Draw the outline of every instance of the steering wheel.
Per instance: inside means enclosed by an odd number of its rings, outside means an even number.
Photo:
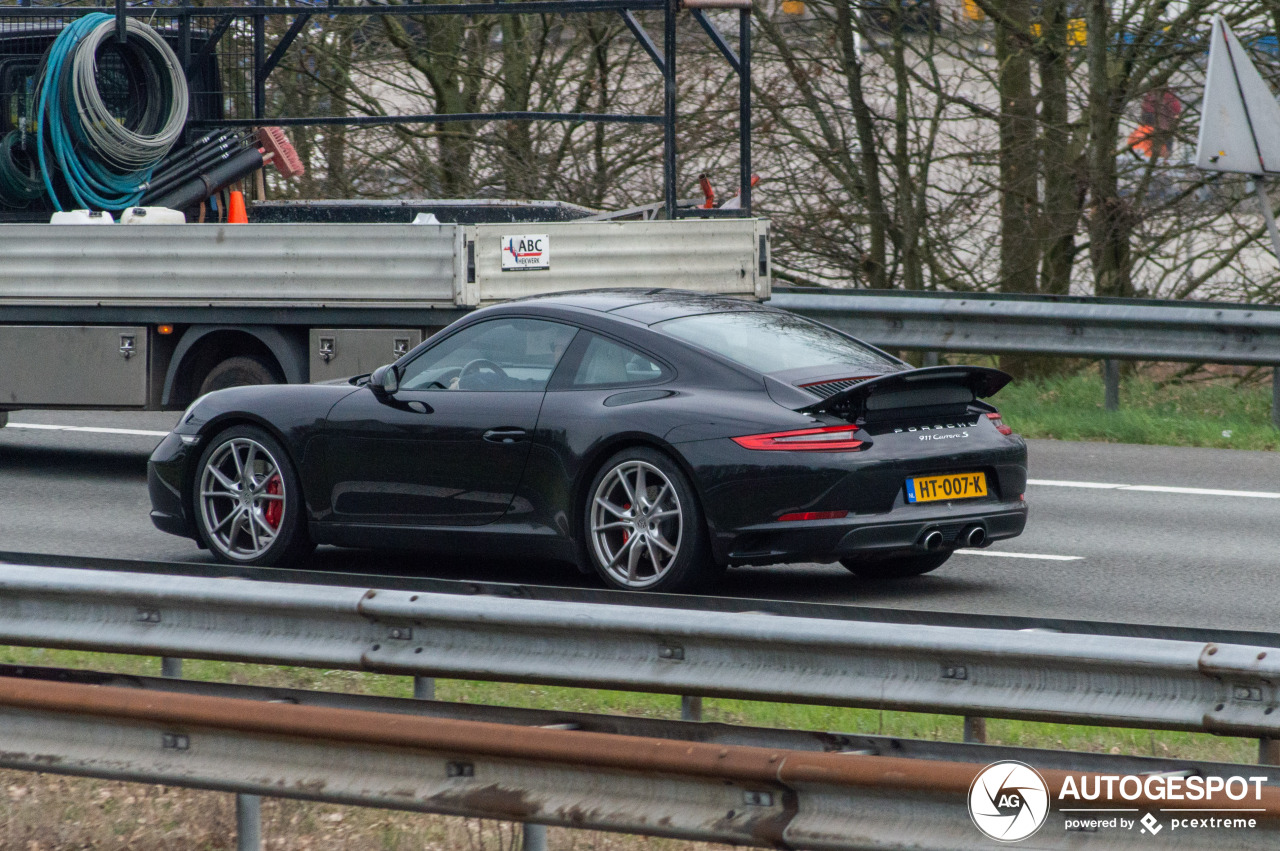
[[[449,389],[450,382],[456,380],[461,372],[461,368],[452,368],[446,370],[435,379],[424,386],[411,388],[412,389]]]
[[[471,361],[464,365],[458,375],[458,387],[463,390],[467,378],[484,370],[491,372],[501,379],[507,379],[509,375],[497,364],[489,359],[479,358]]]

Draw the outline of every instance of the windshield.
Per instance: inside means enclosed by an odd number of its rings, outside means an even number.
[[[760,311],[705,314],[669,320],[653,325],[655,329],[764,373],[835,364],[881,368],[895,365],[894,361],[864,345],[802,317],[791,314]]]

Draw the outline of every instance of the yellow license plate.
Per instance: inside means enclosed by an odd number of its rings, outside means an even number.
[[[984,472],[977,472],[923,477],[907,478],[906,483],[907,501],[911,503],[973,498],[987,496],[988,490]]]

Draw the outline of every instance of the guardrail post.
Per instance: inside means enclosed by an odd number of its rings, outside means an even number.
[[[1120,377],[1119,362],[1114,359],[1104,359],[1102,363],[1102,369],[1104,384],[1104,408],[1108,411],[1117,411],[1119,407],[1119,393]]]
[[[681,696],[681,719],[684,721],[701,721],[703,718],[703,705],[701,696]]]
[[[935,351],[927,351],[923,353],[922,364],[925,367],[933,367],[939,365],[939,352]]]
[[[236,794],[237,845],[238,851],[261,851],[261,804],[260,797],[255,795]],[[183,659],[172,657],[161,657],[161,675],[165,678],[181,679],[183,671]]]
[[[1273,427],[1280,428],[1280,367],[1273,367],[1272,397],[1271,420]]]
[[[547,840],[546,827],[542,825],[529,823],[522,823],[522,851],[547,851]],[[413,695],[415,699],[424,700],[435,700],[435,678],[425,676],[414,676],[413,681]],[[242,846],[238,851],[250,851]]]
[[[522,851],[547,851],[547,830],[545,826],[540,824],[524,823],[523,830]]]
[[[986,719],[981,717],[973,717],[967,716],[964,718],[963,739],[965,743],[986,743],[987,739],[987,730]]]
[[[1259,738],[1259,749],[1258,764],[1263,765],[1280,765],[1280,739],[1264,737]]]
[[[261,851],[261,799],[258,795],[236,794],[237,851]]]

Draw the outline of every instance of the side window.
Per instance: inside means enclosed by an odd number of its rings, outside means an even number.
[[[486,321],[460,331],[424,352],[406,365],[400,384],[404,390],[521,391],[542,391],[577,331],[574,327],[554,322],[520,318],[507,318]]]
[[[666,378],[668,373],[662,366],[638,352],[599,336],[591,335],[571,383],[574,388],[652,383]]]

